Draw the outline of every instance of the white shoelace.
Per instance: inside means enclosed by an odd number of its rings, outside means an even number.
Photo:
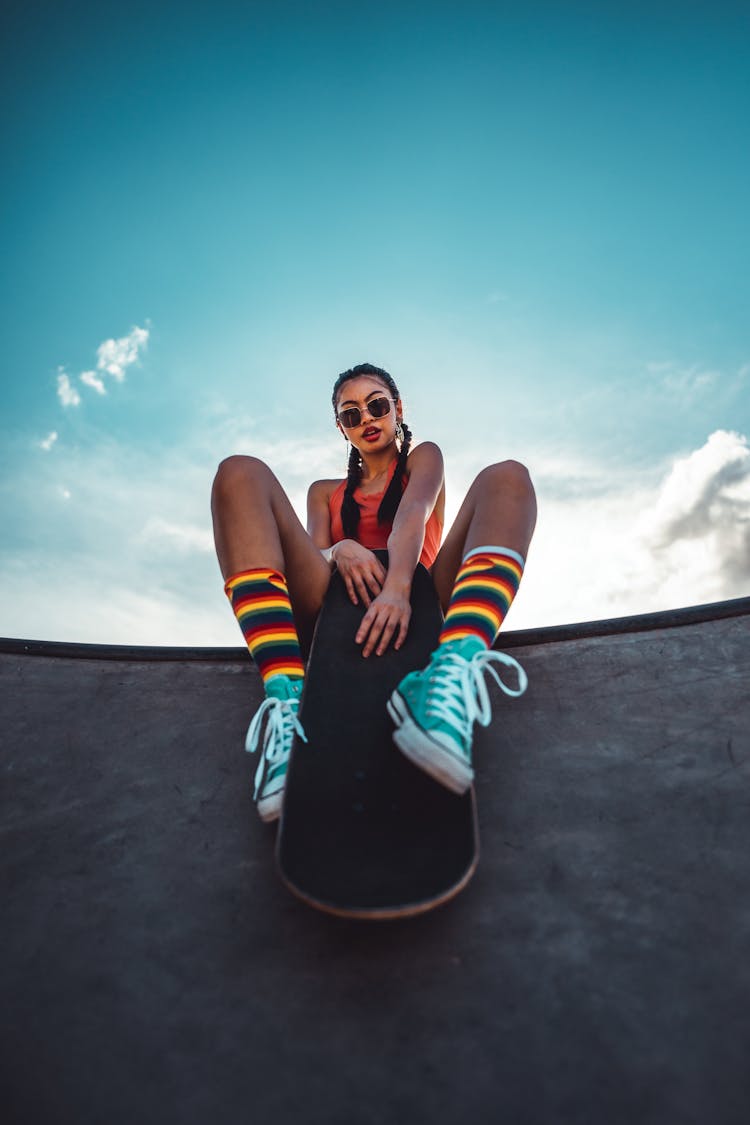
[[[524,693],[528,684],[528,678],[522,666],[513,658],[502,652],[490,650],[477,653],[469,660],[450,652],[440,655],[439,670],[432,683],[428,694],[427,711],[456,730],[464,744],[469,742],[474,721],[478,721],[483,726],[488,726],[491,719],[491,706],[484,674],[488,672],[505,694],[511,697],[518,697]],[[506,684],[492,664],[498,664],[516,671],[518,678],[518,689]]]
[[[297,716],[298,700],[285,700],[267,697],[253,717],[246,734],[245,749],[252,754],[258,749],[264,717],[266,718],[262,752],[254,780],[254,799],[257,798],[267,766],[277,761],[284,760],[289,757],[294,731],[306,742],[307,738]]]

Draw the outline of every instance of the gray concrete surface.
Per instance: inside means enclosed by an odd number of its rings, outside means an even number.
[[[273,873],[274,832],[257,821],[248,796],[253,764],[242,749],[245,726],[261,695],[257,674],[240,651],[163,653],[0,642],[2,801],[0,856],[2,919],[0,1085],[4,1123],[321,1123],[548,1123],[745,1125],[750,1116],[750,599],[701,612],[503,638],[529,672],[530,689],[518,703],[495,694],[495,723],[477,738],[478,790],[483,855],[474,883],[452,904],[409,923],[352,923],[317,914],[292,898]]]

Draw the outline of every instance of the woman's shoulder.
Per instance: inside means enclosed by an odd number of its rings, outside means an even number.
[[[442,452],[439,446],[436,442],[428,440],[417,442],[410,451],[409,458],[422,451],[423,455],[427,453],[434,455],[436,453],[442,457]]]
[[[308,501],[327,504],[334,493],[341,485],[345,484],[345,480],[341,478],[316,480],[309,486],[308,493]]]
[[[409,453],[407,460],[407,468],[410,473],[416,468],[423,466],[429,468],[440,467],[442,470],[443,462],[443,457],[441,449],[435,442],[429,441],[423,441],[414,447]]]

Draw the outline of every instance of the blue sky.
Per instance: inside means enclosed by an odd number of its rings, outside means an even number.
[[[746,200],[750,195],[750,16],[746,5],[718,3],[600,5],[548,3],[217,3],[18,5],[8,19],[2,64],[2,433],[0,634],[131,643],[239,644],[212,553],[207,499],[215,464],[230,452],[254,452],[269,460],[302,513],[307,482],[343,471],[343,446],[331,423],[329,388],[339,370],[366,359],[390,369],[399,384],[416,438],[438,440],[446,457],[449,513],[481,465],[510,456],[529,464],[539,492],[540,525],[509,627],[580,620],[750,594],[750,251]]]

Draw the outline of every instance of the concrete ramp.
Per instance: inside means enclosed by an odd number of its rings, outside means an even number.
[[[260,680],[243,650],[124,649],[0,641],[2,1001],[0,1058],[3,1119],[9,1125],[231,1125],[248,1122],[310,1125],[595,1123],[599,1125],[747,1125],[750,1100],[750,599],[690,611],[503,636],[502,642],[527,668],[531,687],[518,703],[495,694],[495,723],[476,738],[482,859],[473,883],[454,903],[421,918],[399,923],[352,923],[317,914],[292,898],[273,873],[274,830],[260,824],[249,801],[253,763],[242,749],[246,725],[260,698]]]

